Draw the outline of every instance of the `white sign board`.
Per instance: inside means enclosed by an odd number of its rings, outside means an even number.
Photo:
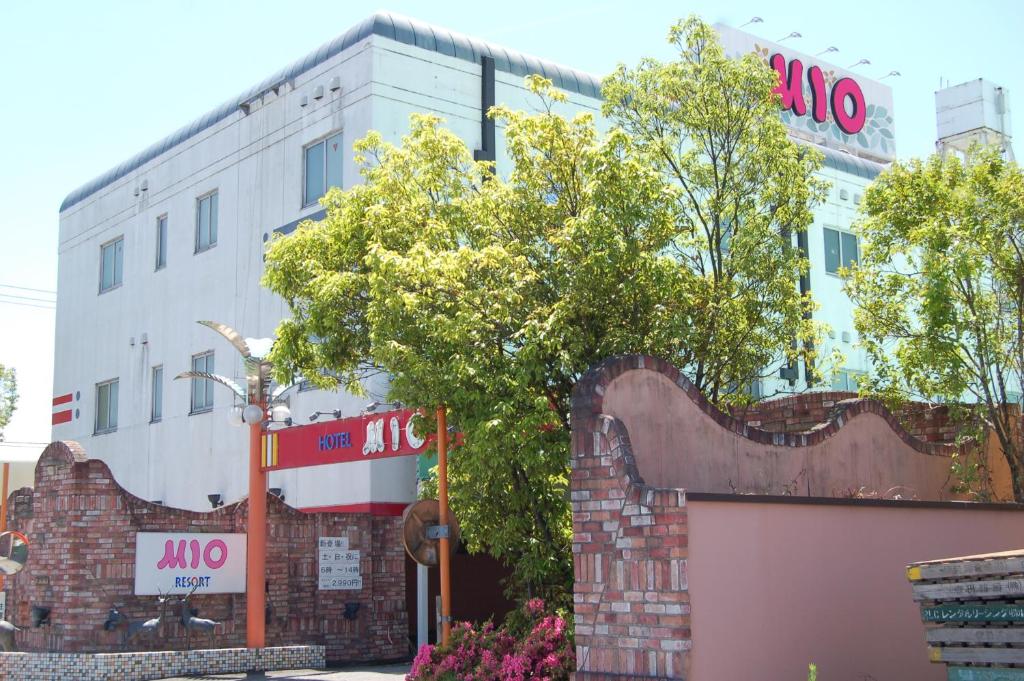
[[[895,133],[892,89],[883,82],[865,77],[862,73],[850,71],[779,44],[722,24],[717,23],[714,27],[719,34],[725,54],[734,58],[751,52],[779,72],[782,98],[781,118],[795,136],[821,145],[847,150],[853,154],[884,162],[891,161],[895,156]]]
[[[348,537],[320,537],[318,546],[319,590],[360,590],[362,586],[362,578],[360,568],[360,551],[349,549]]]
[[[246,535],[219,533],[141,533],[136,534],[135,595],[184,594],[194,590],[198,593],[244,593],[246,589]]]

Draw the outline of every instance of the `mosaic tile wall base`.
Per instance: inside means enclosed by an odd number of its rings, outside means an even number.
[[[24,681],[63,681],[70,678],[79,681],[142,681],[182,675],[214,674],[289,669],[323,669],[325,665],[325,646],[288,646],[257,649],[241,648],[94,654],[68,653],[0,653],[0,678]]]

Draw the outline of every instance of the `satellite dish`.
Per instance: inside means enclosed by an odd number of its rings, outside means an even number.
[[[0,575],[13,575],[21,571],[27,562],[29,549],[29,541],[25,535],[16,531],[7,531],[0,534]]]
[[[417,501],[409,505],[403,513],[403,543],[408,554],[419,564],[432,567],[439,565],[440,541],[441,536],[439,505],[438,501],[430,499]],[[449,511],[449,553],[454,555],[459,545],[460,533],[457,521],[453,514]]]

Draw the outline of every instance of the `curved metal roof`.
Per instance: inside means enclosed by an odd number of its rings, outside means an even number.
[[[810,144],[824,154],[824,166],[870,180],[874,179],[889,166],[862,158],[831,148]]]
[[[519,77],[537,73],[552,80],[556,87],[589,97],[600,98],[600,79],[596,76],[562,66],[390,12],[377,12],[339,36],[239,95],[225,102],[121,164],[73,191],[63,201],[60,208],[61,213],[96,192],[139,168],[146,163],[233,114],[244,104],[309,70],[373,34],[406,44],[475,63],[483,56],[494,57],[496,69]]]

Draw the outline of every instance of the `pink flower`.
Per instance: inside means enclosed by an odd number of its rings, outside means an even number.
[[[538,615],[544,612],[545,606],[543,599],[537,598],[532,598],[524,605],[526,612],[530,615]]]
[[[418,651],[406,681],[566,681],[575,664],[574,650],[567,634],[566,620],[554,615],[545,614],[545,603],[540,599],[531,599],[522,608],[516,621],[497,627],[489,621],[477,628],[471,623],[461,622],[453,626],[451,639],[448,647],[424,646]],[[523,615],[532,625],[520,639],[515,638],[522,632]]]

